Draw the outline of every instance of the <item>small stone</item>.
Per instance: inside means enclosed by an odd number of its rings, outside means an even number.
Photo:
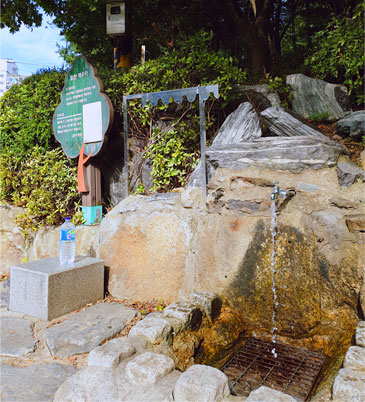
[[[120,361],[134,354],[136,351],[135,347],[130,343],[124,339],[120,338],[116,338],[111,340],[103,345],[96,348],[91,351],[88,357],[88,366],[96,366],[109,368],[113,368],[117,367]]]
[[[183,329],[189,329],[196,330],[200,327],[202,319],[202,312],[194,304],[187,302],[177,302],[167,306],[163,313],[164,318],[168,319],[168,320],[173,328],[175,333],[179,332]]]
[[[75,354],[86,353],[100,345],[104,340],[109,339],[121,331],[125,326],[136,314],[136,310],[117,303],[101,303],[88,307],[85,311],[81,311],[73,315],[66,321],[45,330],[45,336],[46,342],[52,356],[70,356]]]
[[[127,338],[137,337],[141,337],[146,339],[149,343],[155,344],[161,341],[166,339],[171,334],[172,328],[168,321],[162,318],[151,317],[147,317],[137,323],[130,331]]]
[[[360,346],[365,348],[365,321],[360,321],[357,326],[355,334],[356,341],[356,345],[359,346]]]
[[[299,183],[298,184],[298,188],[300,191],[312,193],[316,192],[322,189],[318,186],[310,183],[301,182]]]
[[[213,321],[218,317],[221,311],[222,303],[221,299],[216,294],[209,292],[201,291],[190,294],[190,301],[194,304],[198,305],[199,308],[204,311],[207,316]]]
[[[365,214],[357,214],[355,215],[347,215],[345,216],[346,224],[350,232],[365,232]]]
[[[127,364],[125,371],[127,379],[136,385],[143,385],[154,384],[173,370],[175,366],[174,361],[170,358],[164,355],[150,352],[146,352],[138,356]]]
[[[363,183],[365,180],[365,172],[360,168],[358,166],[351,162],[340,162],[337,166],[337,171],[339,183],[342,186],[348,187],[352,185],[357,179],[360,179]]]
[[[201,365],[193,365],[181,375],[176,384],[174,390],[174,400],[177,402],[219,402],[221,401],[230,394],[228,383],[228,379],[224,373],[217,369],[209,366]]]
[[[338,373],[335,379],[332,390],[332,396],[334,401],[341,401],[362,402],[364,401],[365,389],[365,372],[362,371],[352,370],[348,368],[342,368]]]
[[[30,402],[52,402],[55,393],[58,387],[69,377],[76,371],[72,366],[63,365],[56,363],[42,365],[35,365],[27,367],[15,367],[10,365],[2,364],[0,369],[1,385],[1,400],[5,402],[25,401]]]
[[[184,190],[181,194],[181,203],[184,208],[189,208],[198,207],[199,205],[203,205],[205,204],[205,200],[203,196],[202,190],[201,188],[193,187],[188,187],[188,188]]]
[[[360,154],[361,166],[364,171],[365,169],[365,150],[363,150]]]
[[[358,346],[351,346],[348,350],[345,356],[345,358],[343,364],[344,368],[347,368],[353,370],[361,371],[365,371],[365,348]]]
[[[296,402],[296,399],[282,392],[263,386],[261,386],[261,387],[255,390],[250,393],[247,399],[247,402]]]
[[[38,340],[33,337],[33,322],[26,319],[15,317],[1,317],[0,324],[1,341],[0,348],[0,353],[2,356],[21,357],[33,352],[35,350]]]

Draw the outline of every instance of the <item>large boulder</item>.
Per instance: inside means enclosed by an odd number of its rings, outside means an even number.
[[[286,82],[292,89],[291,96],[292,94],[291,102],[294,110],[301,115],[306,118],[313,115],[327,114],[325,119],[332,121],[338,120],[346,115],[351,109],[346,87],[342,85],[331,84],[319,79],[310,78],[302,74],[287,75]]]
[[[361,137],[365,135],[365,110],[360,110],[362,111],[357,111],[341,119],[337,123],[337,130],[339,134],[343,137],[349,136],[355,139],[361,140]]]
[[[125,199],[104,218],[100,227],[100,255],[109,271],[109,282],[108,289],[111,294],[118,297],[137,299],[160,299],[171,302],[177,299],[179,290],[185,273],[185,266],[189,242],[192,234],[189,213],[190,209],[182,209],[179,194],[170,193],[168,194],[159,194],[150,197],[136,196],[131,196]]]
[[[213,146],[220,145],[245,143],[261,137],[262,135],[259,118],[255,110],[249,102],[245,102],[240,104],[236,110],[228,116],[219,130],[214,139],[212,144]],[[189,178],[187,185],[189,187],[196,187],[202,185],[201,170],[201,163],[199,163]],[[207,170],[208,182],[212,172],[208,165]]]
[[[25,256],[25,241],[20,228],[17,225],[15,221],[16,216],[24,213],[24,209],[7,205],[0,205],[0,252],[1,256],[0,261],[0,274],[6,275],[10,273],[10,266],[19,264]]]
[[[275,106],[266,109],[261,113],[261,117],[272,133],[277,136],[311,136],[323,139],[329,139],[317,130],[313,128],[309,125],[302,122],[279,106]]]
[[[46,227],[41,227],[35,235],[31,246],[27,252],[27,257],[28,261],[34,261],[59,255],[60,227],[48,226]],[[93,257],[98,257],[99,253],[99,225],[87,226],[81,225],[76,227],[76,255],[81,255]]]

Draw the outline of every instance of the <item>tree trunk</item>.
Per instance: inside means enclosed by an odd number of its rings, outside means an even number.
[[[270,29],[270,14],[272,11],[272,0],[256,0],[256,13],[252,17],[249,12],[244,13],[240,7],[237,0],[224,0],[223,7],[221,2],[221,6],[230,22],[234,27],[235,35],[243,37],[248,57],[248,62],[252,75],[260,77],[271,71],[271,55],[269,42],[268,38]]]

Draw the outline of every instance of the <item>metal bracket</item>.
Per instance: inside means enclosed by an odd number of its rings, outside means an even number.
[[[150,102],[151,106],[155,106],[160,100],[164,105],[168,105],[172,100],[176,103],[181,103],[185,97],[190,104],[195,101],[197,94],[199,97],[200,135],[201,157],[201,169],[203,193],[205,198],[207,194],[206,185],[206,173],[205,150],[206,140],[205,117],[205,101],[210,97],[208,96],[212,93],[217,100],[219,98],[218,85],[214,85],[193,87],[181,89],[148,93],[125,95],[123,97],[123,109],[124,131],[124,163],[125,185],[125,192],[126,198],[129,194],[129,185],[128,176],[129,178],[128,163],[129,148],[128,141],[128,125],[127,104],[128,100],[137,99],[142,99],[142,106],[145,106],[146,102]]]

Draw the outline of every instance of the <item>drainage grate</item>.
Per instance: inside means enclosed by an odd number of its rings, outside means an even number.
[[[297,348],[287,345],[260,340],[256,338],[252,338],[247,342],[245,346],[224,365],[221,370],[226,374],[229,380],[230,390],[233,395],[246,396],[252,391],[258,388],[262,385],[281,391],[292,396],[299,401],[305,401],[310,393],[319,374],[324,361],[325,355],[320,353]],[[275,346],[276,358],[273,355],[272,350]]]

